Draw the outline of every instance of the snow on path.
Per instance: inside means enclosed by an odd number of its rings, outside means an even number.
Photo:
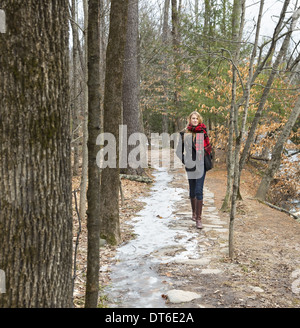
[[[160,277],[155,269],[158,264],[171,262],[195,264],[209,264],[209,259],[199,256],[199,249],[196,237],[200,230],[185,229],[184,225],[189,226],[193,224],[191,220],[183,220],[181,216],[186,213],[176,213],[176,207],[179,201],[187,202],[185,189],[175,187],[170,183],[173,178],[172,173],[161,167],[156,167],[154,173],[155,181],[147,198],[141,199],[146,205],[132,220],[133,232],[137,237],[126,244],[118,247],[116,256],[118,263],[112,267],[111,278],[111,285],[105,290],[109,297],[110,307],[143,308],[166,308],[165,300],[161,296],[169,287],[169,277]],[[214,224],[219,223],[212,200],[213,194],[206,190],[206,194],[210,197],[207,203],[206,211],[210,213]],[[221,228],[223,226],[212,225],[206,225],[206,229]]]

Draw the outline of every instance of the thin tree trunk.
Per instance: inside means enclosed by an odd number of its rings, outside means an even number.
[[[239,59],[240,44],[238,42],[240,41],[239,34],[239,29],[241,10],[241,0],[236,0],[233,5],[232,22],[232,35],[233,45],[232,49],[233,53],[232,74],[232,89],[231,102],[229,124],[228,150],[227,153],[227,185],[226,194],[221,208],[223,211],[227,211],[231,203],[232,197],[232,193],[234,173],[234,135],[236,131],[236,121],[237,123],[236,110],[237,106],[236,101],[237,75],[237,71],[236,69]]]
[[[271,160],[270,160],[268,168],[265,173],[262,179],[259,187],[256,194],[256,197],[261,200],[265,200],[271,182],[275,174],[278,170],[280,166],[283,149],[284,145],[287,140],[294,125],[300,113],[300,96],[298,99],[287,122],[284,127],[282,132],[279,137],[273,149],[272,154]]]
[[[266,64],[270,59],[273,55],[278,39],[280,33],[283,25],[288,6],[290,2],[290,0],[285,0],[279,18],[278,22],[274,30],[273,36],[272,38],[270,47],[264,59],[261,62],[259,58],[258,62],[259,64],[256,70],[253,75],[252,82],[253,83],[264,68]]]
[[[126,35],[128,0],[112,0],[111,4],[109,37],[106,55],[106,74],[105,83],[104,106],[104,132],[114,134],[116,145],[116,168],[107,167],[102,170],[101,177],[101,237],[107,240],[111,244],[118,244],[120,240],[119,211],[119,170],[119,126],[121,122],[122,104],[122,91],[124,64],[124,51],[126,39]]]
[[[103,107],[104,99],[104,95],[105,75],[105,65],[106,47],[107,39],[106,35],[105,8],[104,0],[99,0],[100,2],[100,81],[101,87],[100,85],[101,99],[101,133],[103,130],[103,126],[104,118],[103,120],[104,112]]]
[[[211,49],[212,39],[214,35],[214,27],[215,23],[214,10],[214,1],[210,0],[205,0],[204,3],[205,10],[204,15],[203,38],[207,40],[206,41],[204,45],[204,49],[205,49],[208,55],[207,56],[206,67],[207,65],[207,73],[210,74],[211,64],[212,59],[211,58]]]
[[[100,170],[96,163],[96,159],[98,148],[96,141],[100,131],[100,73],[100,30],[99,26],[100,20],[100,11],[99,0],[89,0],[88,5],[88,185],[87,198],[88,202],[87,221],[88,238],[87,259],[86,293],[85,298],[85,308],[97,308],[99,287],[99,252],[100,246],[99,242],[100,224]]]
[[[11,308],[29,308],[72,307],[72,213],[70,129],[68,36],[69,38],[68,2],[55,0],[49,1],[26,0],[28,1],[0,1],[0,8],[5,10],[7,18],[7,33],[0,36],[0,47],[1,51],[0,62],[1,71],[0,80],[1,117],[0,124],[0,159],[1,163],[0,178],[0,267],[6,273],[6,294],[0,294],[0,307]]]
[[[221,18],[220,26],[222,35],[225,36],[227,31],[226,30],[226,16],[227,0],[222,0]]]
[[[88,133],[88,69],[87,65],[88,61],[87,55],[88,51],[87,44],[88,19],[88,0],[84,0],[83,4],[84,12],[84,59],[83,76],[84,74],[83,89],[84,98],[83,101],[83,126],[82,131],[83,129],[82,152],[82,169],[81,174],[80,193],[79,214],[81,219],[85,218],[86,212],[86,197],[87,193],[88,171],[88,151],[87,147]]]
[[[211,11],[211,0],[204,0],[204,5],[205,9],[204,16],[204,20],[203,33],[206,38],[209,34],[210,27]]]
[[[264,0],[260,0],[260,5],[257,22],[254,45],[252,51],[249,64],[249,73],[243,95],[244,105],[243,103],[244,109],[243,114],[241,122],[241,126],[238,138],[236,140],[236,148],[235,153],[238,158],[238,162],[240,159],[240,154],[242,142],[243,138],[245,134],[249,105],[251,88],[251,84],[253,80],[253,76],[254,62],[256,58],[258,44],[262,17],[264,5]],[[237,170],[235,171],[235,175],[234,181],[238,189],[238,197],[241,198],[240,191],[240,177],[241,179],[240,161],[236,165]],[[242,104],[241,100],[237,105],[237,109]],[[238,173],[238,178],[236,176],[237,171]]]
[[[199,25],[199,0],[195,0],[195,10],[194,8],[195,14],[195,23],[197,29]]]
[[[234,224],[236,208],[236,200],[237,192],[236,183],[233,183],[236,179],[236,172],[238,169],[238,157],[239,153],[233,151],[233,134],[237,137],[238,113],[238,109],[236,101],[237,74],[236,67],[238,67],[239,60],[240,54],[240,45],[242,38],[243,29],[244,23],[244,18],[245,0],[235,0],[233,7],[233,40],[235,44],[233,63],[233,72],[232,91],[231,112],[230,116],[232,121],[230,125],[230,133],[232,141],[232,145],[230,157],[229,169],[229,173],[233,172],[234,176],[233,177],[234,181],[230,181],[233,185],[232,190],[232,194],[230,215],[229,234],[229,256],[232,257],[234,249]],[[231,180],[233,178],[230,176]]]
[[[79,167],[79,144],[78,140],[79,134],[79,130],[78,126],[80,122],[79,121],[79,108],[78,87],[79,83],[78,64],[78,28],[77,24],[78,8],[77,0],[72,0],[71,17],[72,36],[73,42],[72,56],[73,78],[73,87],[72,102],[73,116],[72,120],[73,134],[72,138],[74,141],[72,145],[73,149],[74,149],[73,154],[73,174],[74,176],[78,175]]]
[[[168,133],[168,116],[167,105],[169,97],[168,94],[168,89],[169,89],[167,81],[168,81],[168,58],[167,54],[163,54],[163,68],[162,66],[163,73],[162,84],[164,92],[164,106],[162,118],[162,132]],[[169,39],[168,35],[169,29],[168,23],[169,15],[170,4],[170,0],[165,0],[164,5],[163,25],[162,34],[162,43],[164,47],[168,46]]]
[[[180,103],[180,95],[179,91],[180,85],[180,80],[181,70],[179,56],[179,44],[180,46],[179,37],[179,15],[177,5],[177,0],[171,0],[172,16],[172,32],[171,30],[172,38],[173,50],[174,72],[174,108],[176,113],[180,112],[179,111]]]

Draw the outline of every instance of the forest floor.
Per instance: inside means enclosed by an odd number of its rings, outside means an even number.
[[[172,308],[241,308],[245,307],[258,308],[300,308],[300,224],[287,214],[271,208],[257,201],[254,197],[260,178],[253,167],[246,167],[243,171],[241,181],[241,194],[243,198],[238,204],[234,228],[234,259],[229,259],[228,254],[228,234],[224,228],[222,233],[212,227],[206,219],[205,204],[203,218],[204,230],[197,230],[191,220],[188,228],[195,233],[200,250],[204,250],[204,256],[209,259],[209,266],[197,267],[181,263],[161,263],[157,269],[158,273],[162,280],[166,279],[169,289],[177,289],[196,292],[202,297],[183,303],[171,303],[166,299],[166,306]],[[120,216],[123,244],[135,238],[130,222],[134,215],[144,207],[140,197],[147,197],[150,191],[151,185],[122,179],[122,187],[124,198],[124,202],[120,208]],[[227,228],[229,223],[229,213],[220,211],[226,190],[226,167],[224,163],[217,163],[213,169],[206,174],[205,186],[213,193],[214,203],[218,216]],[[76,307],[83,307],[86,269],[86,220],[83,219],[77,258],[76,262],[77,274],[74,293],[74,303]],[[100,272],[100,283],[103,288],[111,283],[110,271],[116,263],[115,256],[118,248],[106,245],[101,247],[100,258],[101,267]],[[171,183],[175,187],[186,187],[187,183],[184,170],[183,169]],[[181,202],[175,210],[178,214],[189,211],[189,198],[185,202]],[[111,307],[106,295],[102,289],[100,298],[100,307]],[[74,210],[74,241],[75,243],[78,226]],[[73,189],[78,187],[79,179],[73,178]],[[150,169],[147,174],[151,175]]]

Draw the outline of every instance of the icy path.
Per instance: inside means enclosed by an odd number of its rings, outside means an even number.
[[[180,242],[187,249],[171,259],[195,256],[196,248],[196,241],[193,234],[185,231],[170,229],[169,225],[175,218],[172,213],[176,207],[176,203],[182,199],[184,190],[172,187],[170,184],[172,177],[165,168],[157,168],[154,174],[155,178],[155,182],[152,187],[150,194],[147,198],[141,200],[147,204],[145,206],[132,221],[134,233],[138,236],[125,245],[118,248],[116,257],[120,261],[112,268],[111,279],[111,286],[107,291],[114,307],[141,307],[146,308],[165,307],[165,302],[161,296],[167,287],[162,281],[162,277],[158,276],[155,270],[156,263],[170,262],[170,256],[159,256],[161,249],[171,249],[178,246],[175,240],[176,236],[180,233]]]
[[[111,285],[105,291],[109,298],[109,307],[144,308],[167,308],[165,301],[161,296],[167,294],[170,301],[169,293],[172,280],[166,276],[158,276],[157,271],[158,264],[171,263],[189,267],[186,272],[196,269],[199,274],[213,275],[222,273],[211,263],[214,257],[213,252],[226,250],[228,231],[226,222],[218,216],[218,212],[214,204],[214,194],[204,187],[204,200],[203,219],[204,233],[195,228],[195,224],[191,219],[191,213],[188,195],[186,175],[184,171],[169,171],[163,167],[157,167],[154,172],[155,180],[148,197],[141,199],[146,205],[131,221],[135,238],[117,249],[116,257],[118,261],[112,268],[111,277]]]

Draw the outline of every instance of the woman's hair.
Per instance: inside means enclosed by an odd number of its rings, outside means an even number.
[[[192,123],[191,122],[191,119],[192,115],[196,115],[198,118],[199,124],[203,123],[203,119],[201,115],[196,111],[193,111],[188,117],[188,124]]]

